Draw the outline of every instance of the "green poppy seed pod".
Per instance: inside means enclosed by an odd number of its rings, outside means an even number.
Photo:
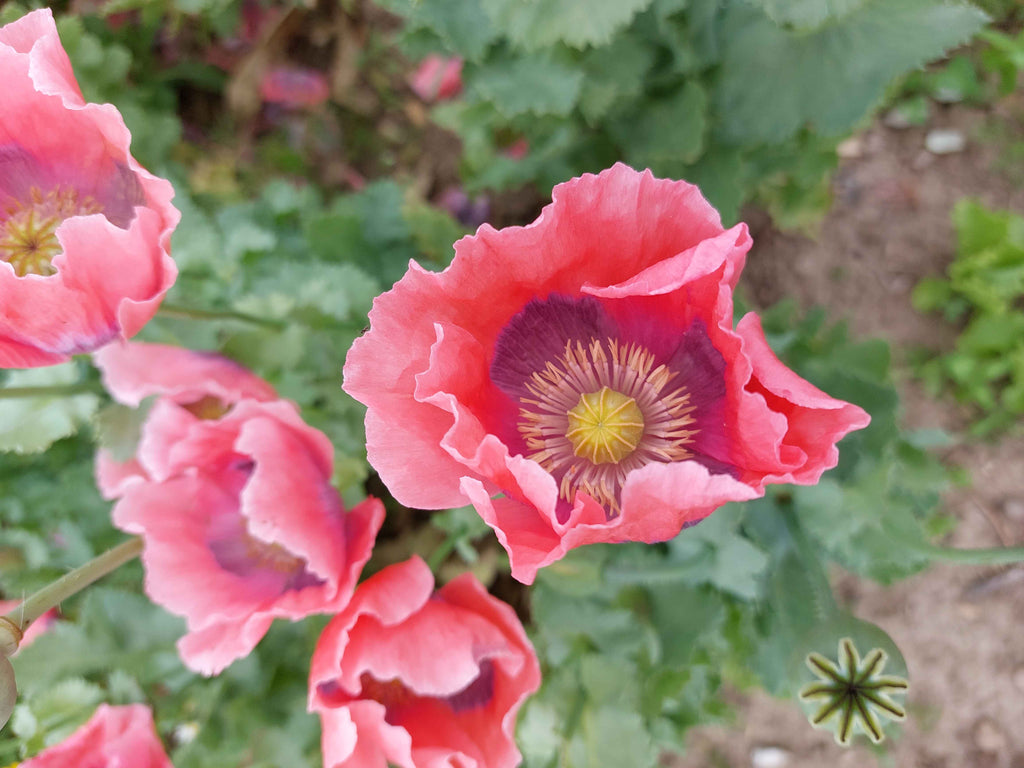
[[[865,654],[860,651],[852,637],[848,636],[839,639],[834,659],[831,652],[826,655],[811,651],[805,658],[806,667],[818,679],[799,690],[799,697],[808,713],[808,719],[814,727],[832,730],[838,745],[849,746],[855,732],[860,731],[876,745],[885,739],[884,728],[886,721],[902,722],[906,716],[905,707],[892,699],[893,695],[905,695],[909,686],[902,657],[896,657],[890,666],[890,658],[884,647],[892,641],[871,648]],[[901,674],[892,674],[892,667],[898,668]],[[862,630],[861,635],[870,634]]]
[[[18,649],[23,636],[21,628],[10,619],[4,616],[0,616],[0,656],[7,658],[11,657]]]
[[[0,616],[0,729],[6,724],[13,711],[17,697],[16,681],[13,667],[8,658],[17,651],[22,637],[22,631],[16,624],[6,617]]]

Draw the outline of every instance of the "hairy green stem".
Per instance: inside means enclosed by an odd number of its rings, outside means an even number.
[[[143,540],[139,537],[134,537],[114,547],[34,593],[8,614],[4,618],[23,632],[31,623],[49,610],[122,565],[139,556],[143,548]]]
[[[796,554],[804,568],[806,584],[819,614],[824,618],[837,616],[840,612],[823,563],[820,556],[816,553],[794,510],[788,508],[783,514],[786,526],[792,540]]]
[[[1009,565],[1024,562],[1024,547],[1003,547],[964,549],[941,546],[918,542],[904,544],[910,548],[933,559],[968,565],[990,566]]]
[[[259,317],[250,314],[228,310],[208,310],[185,307],[164,302],[159,309],[159,314],[170,317],[198,320],[235,320],[278,330],[284,330],[289,325],[285,321]]]

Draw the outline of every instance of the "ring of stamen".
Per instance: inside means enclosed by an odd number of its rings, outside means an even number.
[[[559,484],[560,497],[571,503],[576,491],[583,491],[604,506],[613,517],[619,512],[619,496],[628,473],[652,462],[677,462],[692,456],[687,447],[694,439],[691,397],[675,371],[658,362],[652,353],[639,345],[618,343],[615,339],[592,339],[585,345],[580,341],[569,341],[559,359],[551,360],[524,383],[530,397],[520,398],[518,429],[526,442],[527,455],[555,477]]]

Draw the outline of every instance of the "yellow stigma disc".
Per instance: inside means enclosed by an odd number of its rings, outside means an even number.
[[[576,456],[587,459],[595,464],[618,463],[630,455],[636,448],[644,433],[643,414],[634,399],[605,386],[598,391],[581,395],[579,402],[568,414],[569,427],[566,436],[573,445]]]

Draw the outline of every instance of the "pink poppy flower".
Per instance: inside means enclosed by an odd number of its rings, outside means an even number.
[[[55,608],[46,612],[30,624],[23,634],[18,645],[19,651],[27,647],[55,623],[58,619],[57,609]],[[22,600],[0,600],[0,616],[5,615],[18,608],[21,604]]]
[[[509,553],[514,577],[529,584],[538,570],[577,546],[595,542],[668,540],[724,503],[759,497],[768,483],[813,483],[839,460],[835,442],[870,419],[861,408],[829,397],[782,365],[767,345],[758,318],[750,313],[734,327],[732,293],[752,241],[743,223],[724,231],[717,213],[691,184],[658,179],[620,164],[598,175],[586,175],[554,188],[553,201],[530,226],[497,230],[487,225],[456,243],[452,266],[437,275],[412,264],[406,275],[373,305],[370,330],[351,348],[345,367],[345,390],[369,407],[366,420],[369,459],[397,500],[411,507],[430,509],[473,504]]]
[[[114,106],[84,103],[49,10],[42,9],[0,28],[0,79],[3,83],[3,120],[0,124],[0,367],[33,367],[66,361],[73,354],[94,350],[114,339],[131,337],[151,318],[177,274],[169,254],[170,236],[180,216],[170,202],[174,192],[168,182],[148,174],[129,154],[130,135]]]
[[[332,484],[333,449],[326,435],[304,424],[294,404],[275,398],[271,387],[240,366],[217,355],[148,344],[129,343],[107,347],[94,356],[113,397],[132,406],[148,395],[159,394],[143,425],[135,459],[121,464],[104,451],[97,458],[97,481],[106,498],[120,498],[112,512],[115,526],[144,537],[145,589],[152,600],[187,620],[188,632],[178,643],[179,653],[189,668],[212,675],[252,650],[276,618],[299,619],[310,614],[335,612],[347,605],[384,516],[383,504],[371,498],[346,512]]]
[[[326,101],[329,95],[329,86],[323,74],[311,69],[292,66],[282,66],[265,73],[260,85],[261,95],[265,102],[278,104],[293,109],[316,107]]]
[[[410,88],[425,102],[444,101],[455,97],[462,91],[461,75],[463,64],[462,59],[457,57],[445,57],[435,54],[426,56],[409,79]]]
[[[521,757],[514,743],[515,717],[521,703],[541,684],[537,657],[512,609],[489,594],[471,574],[464,574],[435,592],[431,572],[422,560],[415,558],[377,573],[358,588],[349,606],[326,626],[312,658],[309,707],[320,714],[323,731],[322,744],[325,768],[386,768],[390,763],[405,768],[439,768],[456,765],[466,768],[502,768],[518,765]]]
[[[173,768],[156,731],[150,709],[140,704],[113,706],[104,704],[99,706],[91,718],[65,740],[44,750],[21,764],[21,768],[68,768],[74,766],[93,768],[120,768],[125,765],[134,768]]]

